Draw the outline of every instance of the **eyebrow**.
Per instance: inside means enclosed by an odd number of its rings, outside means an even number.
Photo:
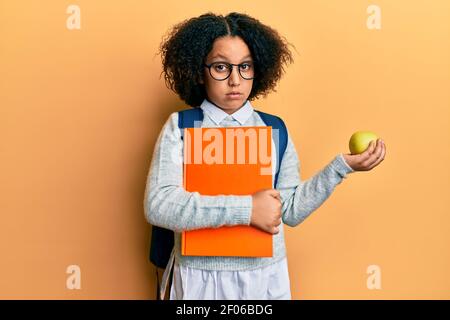
[[[228,58],[220,54],[218,54],[214,56],[210,59],[222,58],[226,60],[228,59]],[[240,60],[248,59],[246,58],[251,58],[251,55],[248,55],[244,57]]]

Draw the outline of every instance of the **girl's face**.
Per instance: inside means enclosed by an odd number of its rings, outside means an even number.
[[[253,83],[253,79],[249,80],[244,79],[240,74],[237,66],[234,66],[231,74],[227,79],[221,81],[213,78],[210,73],[207,67],[204,67],[204,76],[200,83],[204,83],[206,92],[208,99],[228,114],[232,114],[244,105],[251,91]],[[239,37],[224,36],[215,40],[212,49],[206,57],[205,64],[209,65],[214,62],[226,62],[234,64],[240,64],[244,62],[251,62],[254,69],[253,62],[249,48],[243,40]],[[240,92],[239,96],[230,96],[229,92]],[[245,76],[244,72],[248,66],[244,66],[242,72]],[[223,69],[223,65],[218,68]]]

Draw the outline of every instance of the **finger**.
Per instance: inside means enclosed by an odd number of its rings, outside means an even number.
[[[281,222],[281,214],[278,212],[272,217],[273,221],[274,225],[280,224],[279,223],[280,220]]]
[[[374,140],[370,141],[369,145],[365,151],[358,155],[356,155],[360,157],[359,161],[362,166],[363,164],[363,163],[369,159],[371,154],[372,154],[374,147]]]
[[[379,161],[377,160],[381,157],[383,150],[383,146],[381,142],[381,139],[378,139],[377,145],[375,151],[374,149],[373,156],[374,162]]]
[[[386,152],[386,149],[383,143],[382,146],[382,150],[380,155],[377,159],[373,164],[369,166],[368,170],[370,170],[374,167],[376,166],[384,160]]]
[[[380,143],[382,146],[381,145],[381,150],[377,156],[376,159],[371,162],[367,164],[366,169],[366,170],[370,170],[376,166],[382,161],[383,161],[385,153],[385,147]]]
[[[272,230],[273,235],[274,234],[278,234],[279,232],[279,228],[278,227],[274,227]]]
[[[371,148],[372,150],[368,157],[361,162],[362,166],[367,168],[374,164],[377,161],[381,154],[382,150],[381,139],[379,139],[375,142],[376,141],[371,141],[372,146]]]
[[[369,146],[367,149],[367,154],[370,156],[374,151],[376,145],[376,141],[375,140],[371,140],[373,141],[370,141]]]
[[[276,198],[280,196],[280,194],[278,190],[274,189],[268,189],[268,193],[274,197]]]
[[[373,140],[371,141],[370,142],[369,154],[370,156],[377,150],[378,144],[378,140]]]

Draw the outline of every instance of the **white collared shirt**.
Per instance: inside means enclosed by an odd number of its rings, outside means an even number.
[[[246,101],[243,106],[236,111],[230,115],[224,111],[208,100],[204,98],[204,100],[200,106],[201,109],[208,114],[212,121],[213,120],[216,125],[220,125],[220,123],[225,119],[232,120],[236,120],[241,124],[239,125],[244,125],[251,116],[254,110],[254,109],[249,100]]]
[[[170,289],[170,300],[183,300],[187,299],[198,300],[222,300],[235,299],[252,300],[261,299],[265,300],[286,299],[291,299],[290,285],[287,262],[286,258],[267,266],[251,270],[239,271],[226,271],[206,270],[198,269],[180,265],[174,260],[174,251],[172,253],[168,269],[164,274],[167,278],[173,263],[173,271],[172,285]],[[212,120],[216,126],[222,126],[224,120],[229,121],[238,121],[242,127],[252,115],[255,110],[248,99],[242,107],[230,115],[205,98],[200,107],[207,116],[207,120]],[[274,152],[272,155],[272,168],[273,176],[272,183],[274,179],[276,164],[276,156]],[[275,150],[274,142],[272,140],[272,150]]]

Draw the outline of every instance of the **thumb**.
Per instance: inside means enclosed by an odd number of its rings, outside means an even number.
[[[276,198],[279,198],[280,196],[280,194],[278,190],[274,189],[268,189],[268,193],[272,196]]]

